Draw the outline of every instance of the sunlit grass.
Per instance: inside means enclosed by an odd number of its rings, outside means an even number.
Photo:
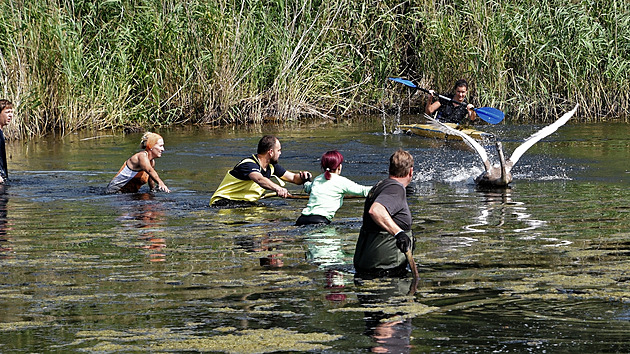
[[[239,124],[294,120],[305,117],[330,118],[363,113],[377,113],[405,104],[403,89],[385,79],[390,76],[401,76],[416,80],[419,84],[446,93],[457,78],[467,78],[471,84],[471,99],[477,106],[494,106],[507,112],[509,121],[553,118],[575,103],[581,103],[581,119],[600,120],[629,114],[630,95],[624,87],[630,76],[630,13],[620,0],[604,2],[544,0],[442,1],[332,1],[194,0],[190,1],[146,0],[85,1],[77,0],[35,1],[13,0],[0,3],[0,95],[16,102],[18,114],[8,133],[16,137],[37,136],[54,131],[64,134],[81,129],[114,129],[190,123],[205,124]]]

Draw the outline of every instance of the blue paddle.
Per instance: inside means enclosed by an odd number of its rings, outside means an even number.
[[[495,124],[499,123],[503,120],[505,116],[503,112],[495,108],[489,107],[483,107],[481,108],[474,108],[474,111],[478,114],[479,118],[491,124]],[[404,79],[400,78],[390,78],[388,79],[396,82],[401,83],[409,87],[420,90],[426,93],[430,93],[430,91],[426,89],[419,87],[409,80]],[[436,96],[442,99],[458,104],[463,104],[463,103],[456,101],[451,98],[442,95],[436,94]]]

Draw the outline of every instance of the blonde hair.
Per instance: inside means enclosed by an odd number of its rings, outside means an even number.
[[[144,150],[151,150],[157,142],[160,139],[164,139],[158,134],[150,132],[146,132],[141,139],[140,148]]]

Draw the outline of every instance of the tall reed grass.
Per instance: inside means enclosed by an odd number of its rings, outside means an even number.
[[[81,129],[115,129],[188,123],[207,124],[242,124],[272,120],[285,121],[313,117],[326,119],[365,113],[376,113],[402,105],[420,106],[419,102],[400,100],[406,89],[386,81],[388,76],[404,76],[441,92],[447,92],[454,81],[462,76],[470,81],[473,104],[502,108],[511,120],[546,120],[576,102],[582,104],[582,118],[596,120],[629,116],[630,98],[627,88],[630,60],[630,15],[623,1],[571,0],[467,0],[369,0],[361,2],[346,0],[120,0],[100,1],[78,0],[10,0],[0,3],[0,95],[15,102],[18,114],[8,133],[18,138],[55,132],[63,134]]]

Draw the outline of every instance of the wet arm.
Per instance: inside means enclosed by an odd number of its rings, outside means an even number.
[[[278,196],[284,198],[289,195],[288,190],[270,180],[269,178],[264,177],[261,173],[257,172],[252,172],[248,175],[251,180],[255,182],[263,188],[269,190],[276,192]]]
[[[298,173],[294,173],[290,171],[286,171],[282,176],[281,179],[285,181],[293,183],[299,185],[301,185],[308,181],[306,180],[308,179],[303,179],[301,176],[302,172]]]
[[[156,184],[153,183],[157,183],[159,189],[170,194],[170,190],[160,178],[154,168],[152,163],[145,154],[139,155],[139,161],[138,161],[140,168],[146,172],[150,176],[149,185],[152,190]]]

